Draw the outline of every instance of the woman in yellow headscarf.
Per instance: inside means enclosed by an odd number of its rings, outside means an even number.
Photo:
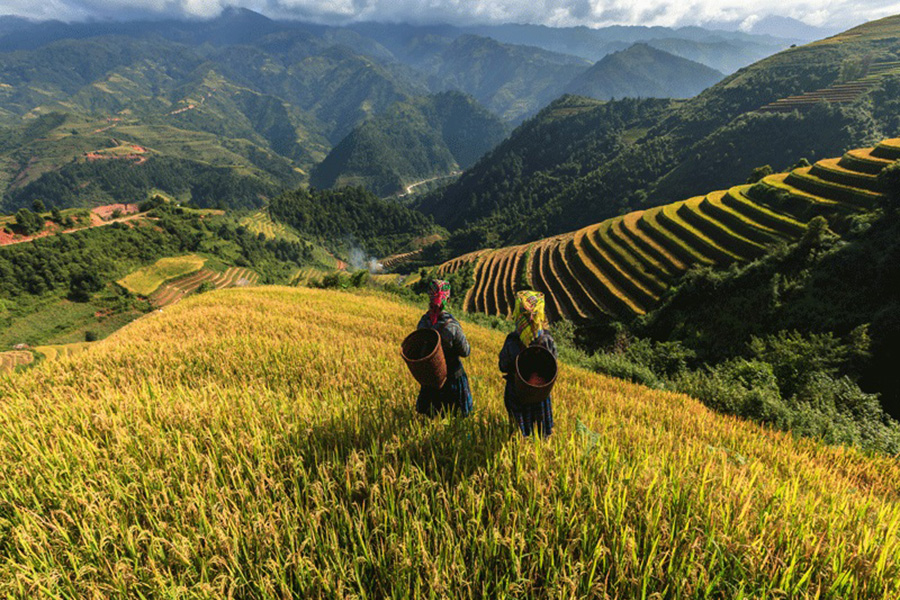
[[[552,401],[550,397],[538,404],[525,404],[518,401],[515,385],[515,362],[520,352],[531,346],[538,345],[544,347],[556,357],[558,353],[555,343],[547,327],[545,312],[545,300],[542,293],[534,291],[521,291],[517,295],[513,317],[517,329],[508,335],[499,355],[499,368],[507,380],[504,397],[504,403],[511,419],[519,428],[523,435],[528,436],[536,431],[545,438],[551,434],[553,426]]]

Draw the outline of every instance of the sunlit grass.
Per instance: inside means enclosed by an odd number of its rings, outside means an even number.
[[[46,362],[0,381],[0,595],[14,597],[317,598],[369,597],[558,598],[897,598],[900,593],[900,467],[896,460],[799,439],[714,413],[685,396],[652,390],[565,366],[554,392],[557,428],[550,441],[521,440],[506,424],[496,358],[504,334],[466,324],[474,355],[466,361],[478,410],[470,419],[421,420],[413,410],[416,389],[398,356],[398,343],[420,317],[419,310],[378,295],[289,288],[257,288],[206,293],[147,316],[65,362]]]

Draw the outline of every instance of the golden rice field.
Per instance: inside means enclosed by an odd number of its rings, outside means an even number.
[[[228,267],[224,272],[217,272],[207,269],[202,269],[187,276],[171,280],[157,289],[149,298],[152,305],[157,308],[161,308],[179,301],[198,290],[205,282],[215,289],[220,289],[228,287],[242,287],[256,284],[259,279],[259,275],[250,269],[242,267]]]
[[[160,259],[153,264],[140,268],[117,282],[123,287],[136,294],[147,296],[151,294],[167,281],[181,277],[200,270],[206,262],[205,258],[195,255],[188,255],[177,257],[169,257]]]
[[[34,350],[43,356],[45,360],[53,360],[70,357],[79,354],[92,346],[95,342],[80,342],[76,343],[39,346],[35,347]]]
[[[15,351],[0,352],[0,373],[14,371],[17,367],[30,364],[35,359],[32,353],[26,350],[13,350]]]
[[[421,420],[412,410],[416,389],[398,356],[399,341],[416,324],[420,311],[375,294],[258,286],[202,294],[138,320],[64,363],[45,363],[0,380],[0,596],[12,598],[830,598],[898,598],[900,592],[900,465],[896,460],[801,440],[711,412],[694,400],[563,366],[555,395],[556,433],[547,443],[521,439],[507,427],[495,363],[503,334],[466,324],[474,352],[467,362],[478,411],[468,419]]]

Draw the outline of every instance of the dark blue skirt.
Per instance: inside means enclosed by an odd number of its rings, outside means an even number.
[[[551,435],[554,423],[552,413],[552,396],[540,403],[534,404],[527,404],[518,402],[514,385],[510,380],[505,390],[504,399],[505,406],[512,421],[516,423],[524,436],[529,436],[536,432],[543,437],[547,437]]]
[[[441,389],[422,387],[418,396],[416,404],[416,409],[418,413],[432,417],[452,410],[457,411],[463,416],[467,416],[471,413],[473,406],[473,400],[467,376],[464,371],[458,376],[449,378]]]

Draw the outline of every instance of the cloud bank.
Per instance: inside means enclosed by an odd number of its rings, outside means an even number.
[[[82,20],[176,17],[203,18],[215,17],[228,6],[244,7],[274,18],[290,18],[332,23],[359,21],[400,21],[416,23],[487,24],[515,22],[564,26],[582,25],[597,27],[617,24],[674,26],[735,23],[747,28],[764,16],[775,15],[794,18],[811,25],[842,29],[861,22],[900,13],[900,0],[797,0],[787,3],[782,0],[604,0],[430,0],[42,0],[0,0],[0,14],[11,14],[39,19]]]

